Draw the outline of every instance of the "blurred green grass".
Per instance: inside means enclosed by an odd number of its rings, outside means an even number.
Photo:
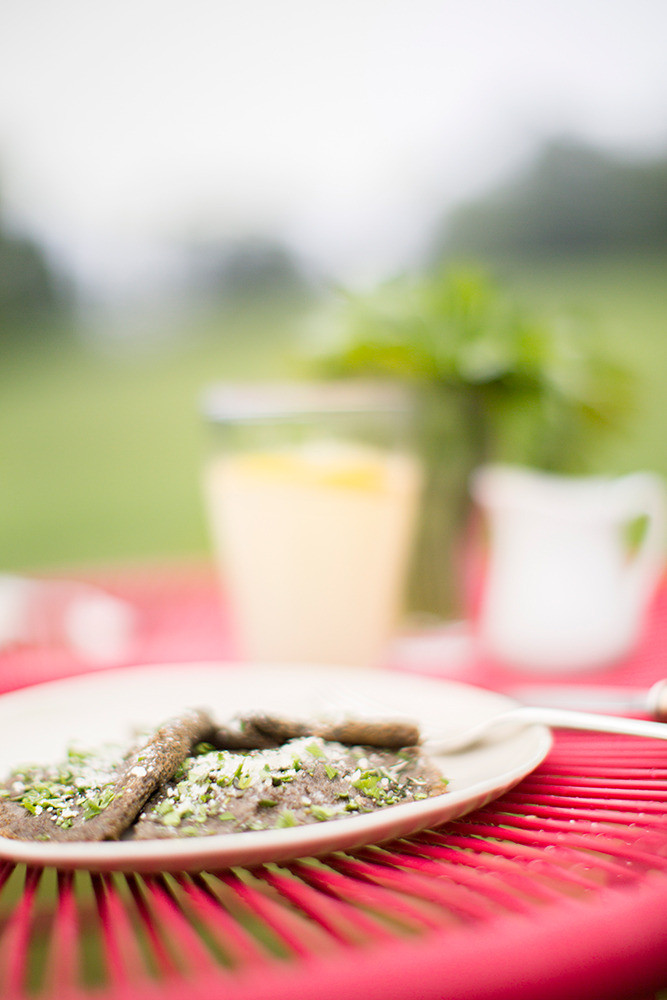
[[[205,557],[210,551],[200,494],[200,470],[207,440],[197,410],[202,387],[219,379],[264,377],[289,373],[304,317],[287,309],[244,313],[217,319],[186,337],[136,351],[99,352],[69,339],[60,344],[53,338],[9,351],[0,370],[0,568],[7,570],[57,569],[177,557]],[[642,467],[654,469],[667,477],[667,436],[664,432],[667,383],[667,258],[533,262],[530,267],[504,263],[494,271],[529,302],[546,311],[572,307],[591,317],[638,378],[638,405],[622,431],[603,444],[592,458],[593,471],[622,472]]]
[[[4,362],[0,373],[0,466],[2,483],[0,509],[0,569],[48,569],[127,560],[206,554],[208,543],[200,496],[200,470],[206,447],[206,436],[197,405],[203,386],[220,379],[278,375],[289,363],[293,327],[291,314],[267,316],[258,313],[221,319],[158,348],[154,343],[135,350],[97,351],[70,340],[58,344],[55,338],[14,351]]]

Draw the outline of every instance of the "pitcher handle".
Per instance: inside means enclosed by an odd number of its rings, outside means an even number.
[[[640,604],[647,600],[664,570],[667,495],[663,481],[658,475],[647,472],[637,472],[623,477],[617,484],[619,490],[620,512],[626,521],[642,517],[646,518],[646,530],[637,550],[628,567],[628,584],[631,596]]]

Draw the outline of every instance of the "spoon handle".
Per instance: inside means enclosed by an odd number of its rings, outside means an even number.
[[[425,744],[432,753],[452,753],[462,751],[479,743],[500,728],[540,724],[553,728],[629,735],[667,740],[667,724],[655,721],[537,706],[517,706],[486,719],[462,731],[427,738]]]
[[[520,706],[498,716],[497,721],[501,720],[539,723],[555,728],[620,734],[663,739],[667,740],[667,725],[663,722],[619,716],[535,706]]]
[[[661,679],[650,688],[611,687],[607,685],[551,684],[523,684],[504,691],[512,698],[524,705],[570,709],[618,714],[637,713],[649,716],[661,722],[667,722],[667,679]]]

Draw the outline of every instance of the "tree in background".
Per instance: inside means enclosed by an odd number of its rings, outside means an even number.
[[[51,321],[60,318],[69,311],[71,304],[70,292],[63,278],[56,273],[43,249],[33,240],[12,232],[4,220],[0,205],[0,343],[24,342],[27,336],[39,336],[51,327]]]
[[[290,302],[308,297],[312,293],[306,277],[295,255],[282,243],[266,236],[234,240],[221,240],[185,247],[184,254],[187,275],[186,286],[200,298],[214,303],[216,307],[241,307],[271,305],[281,302]]]
[[[485,197],[456,209],[441,226],[436,241],[436,256],[469,254],[475,256],[553,257],[568,254],[596,254],[667,250],[667,159],[634,161],[612,157],[601,151],[575,141],[559,140],[547,144],[529,170]]]

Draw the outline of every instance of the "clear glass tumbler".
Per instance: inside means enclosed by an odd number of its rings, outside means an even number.
[[[204,491],[214,548],[242,655],[253,661],[368,666],[378,664],[400,614],[418,507],[421,473],[410,444],[412,406],[408,395],[390,385],[341,383],[215,385],[204,394],[203,414],[211,430],[211,446],[205,469]]]

